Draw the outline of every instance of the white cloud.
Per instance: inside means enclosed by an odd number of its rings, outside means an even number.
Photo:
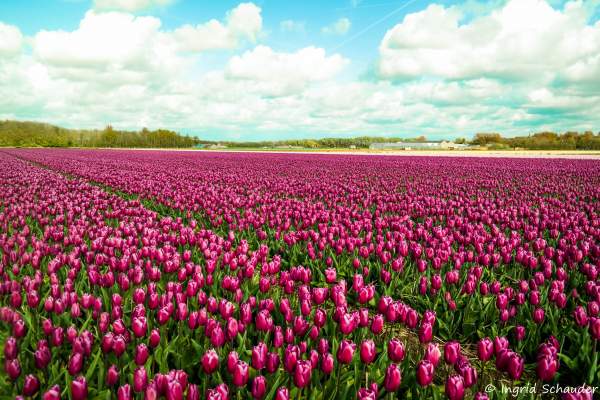
[[[114,12],[100,13],[89,11],[81,22],[77,30],[71,32],[61,31],[41,31],[35,35],[33,43],[34,54],[44,63],[55,66],[80,68],[105,68],[111,66],[132,69],[150,61],[152,44],[157,38],[161,22],[156,17],[136,17],[130,14]]]
[[[600,24],[587,25],[589,10],[581,1],[571,1],[561,10],[554,9],[544,0],[510,0],[501,8],[461,25],[462,14],[458,8],[447,8],[434,4],[419,12],[407,15],[402,22],[388,31],[380,45],[379,73],[384,77],[406,79],[425,75],[454,79],[461,79],[481,77],[497,77],[511,79],[543,78],[550,81],[575,64],[596,56],[600,51]]]
[[[166,6],[174,2],[174,0],[94,0],[94,8],[98,10],[123,11],[130,12],[134,12],[139,11],[158,6]]]
[[[299,33],[305,32],[305,25],[306,25],[304,21],[298,21],[287,19],[289,20],[284,20],[280,22],[280,30],[284,32],[301,32]]]
[[[279,53],[266,46],[261,45],[238,56],[234,56],[229,62],[226,69],[229,76],[241,79],[251,79],[265,81],[277,79],[282,79],[300,81],[318,81],[333,78],[349,61],[338,54],[327,56],[323,48],[307,47],[292,53]]]
[[[20,52],[22,47],[23,37],[20,31],[17,27],[0,22],[0,56],[12,56]]]
[[[330,25],[323,27],[321,31],[325,34],[344,35],[349,32],[351,26],[351,22],[348,18],[344,17],[339,19],[335,22]]]
[[[261,9],[252,3],[242,3],[232,10],[227,14],[225,23],[213,19],[206,23],[194,26],[190,25],[185,25],[175,30],[172,34],[173,38],[180,48],[185,51],[201,51],[213,49],[233,49],[239,46],[242,41],[246,41],[255,43],[261,33],[262,25]]]

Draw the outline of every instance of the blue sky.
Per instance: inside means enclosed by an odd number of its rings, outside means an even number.
[[[71,127],[100,128],[107,124],[126,129],[166,127],[210,139],[245,140],[335,136],[346,137],[362,135],[427,136],[431,138],[468,137],[480,131],[498,131],[508,135],[525,134],[539,130],[600,130],[600,2],[596,0],[576,1],[526,0],[455,1],[389,0],[280,1],[102,0],[34,0],[1,2],[0,11],[0,118],[39,120]]]

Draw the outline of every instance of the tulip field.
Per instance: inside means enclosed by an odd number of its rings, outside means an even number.
[[[0,399],[248,399],[473,399],[536,398],[593,399],[600,386],[600,160],[423,157],[56,149],[0,149]],[[542,396],[542,387],[559,389]]]

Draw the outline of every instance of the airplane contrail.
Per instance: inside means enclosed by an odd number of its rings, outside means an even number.
[[[354,34],[331,49],[331,51],[334,51],[354,40],[365,33],[369,30],[378,25],[399,12],[411,4],[415,3],[418,0],[408,0],[408,1],[376,21],[367,26],[361,30]]]

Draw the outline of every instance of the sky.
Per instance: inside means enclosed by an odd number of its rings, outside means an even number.
[[[500,132],[508,136],[523,135],[539,131],[600,130],[600,0],[437,0],[361,0],[295,1],[257,0],[253,2],[192,0],[4,0],[0,2],[0,119],[43,121],[71,128],[102,128],[108,124],[118,129],[165,128],[211,140],[268,140],[302,138],[372,136],[427,137],[434,140],[470,137],[478,132]]]

